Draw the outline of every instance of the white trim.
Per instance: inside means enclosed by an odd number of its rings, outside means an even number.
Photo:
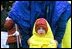
[[[11,18],[7,17],[6,20],[13,20]]]
[[[71,4],[71,1],[69,1],[67,2]]]

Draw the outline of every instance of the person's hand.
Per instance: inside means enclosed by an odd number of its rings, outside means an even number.
[[[57,40],[54,40],[56,44],[57,47],[58,43]]]
[[[16,36],[19,36],[19,32],[17,30],[15,33]]]
[[[56,43],[58,46],[58,42],[55,40],[54,40]]]
[[[56,40],[52,40],[50,43],[49,47],[53,48],[57,48],[58,42]]]
[[[10,35],[8,35],[8,37],[13,36],[19,36],[19,32],[17,30],[16,32]]]
[[[28,38],[27,42],[29,46],[30,44],[30,42]]]
[[[13,28],[14,24],[13,20],[11,18],[7,17],[5,21],[4,26],[8,31]]]

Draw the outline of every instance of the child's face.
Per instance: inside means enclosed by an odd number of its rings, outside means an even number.
[[[39,27],[41,28],[38,28],[37,32],[40,36],[41,35],[46,33],[44,28],[43,27]]]

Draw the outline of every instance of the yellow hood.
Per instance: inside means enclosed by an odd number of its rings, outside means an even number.
[[[29,40],[30,46],[29,44],[30,48],[41,48],[41,45],[43,49],[43,47],[46,48],[46,47],[49,48],[47,47],[52,48],[56,48],[56,43],[55,43],[53,35],[50,27],[48,23],[47,24],[47,20],[46,22],[48,27],[48,30],[45,36],[42,37],[41,35],[41,37],[37,35],[36,31],[35,30],[35,23],[33,29],[32,36]]]
[[[48,29],[47,34],[46,33],[45,37],[48,38],[54,39],[50,26],[48,22],[46,21]],[[35,30],[35,23],[34,25],[32,34],[34,35],[38,35],[37,34]]]

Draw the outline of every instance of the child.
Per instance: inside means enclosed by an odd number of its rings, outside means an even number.
[[[34,25],[33,32],[33,34],[31,38],[29,38],[28,42],[29,48],[56,48],[57,47],[57,43],[54,39],[51,29],[49,25],[45,19],[44,18],[40,18],[38,19],[37,19]]]

